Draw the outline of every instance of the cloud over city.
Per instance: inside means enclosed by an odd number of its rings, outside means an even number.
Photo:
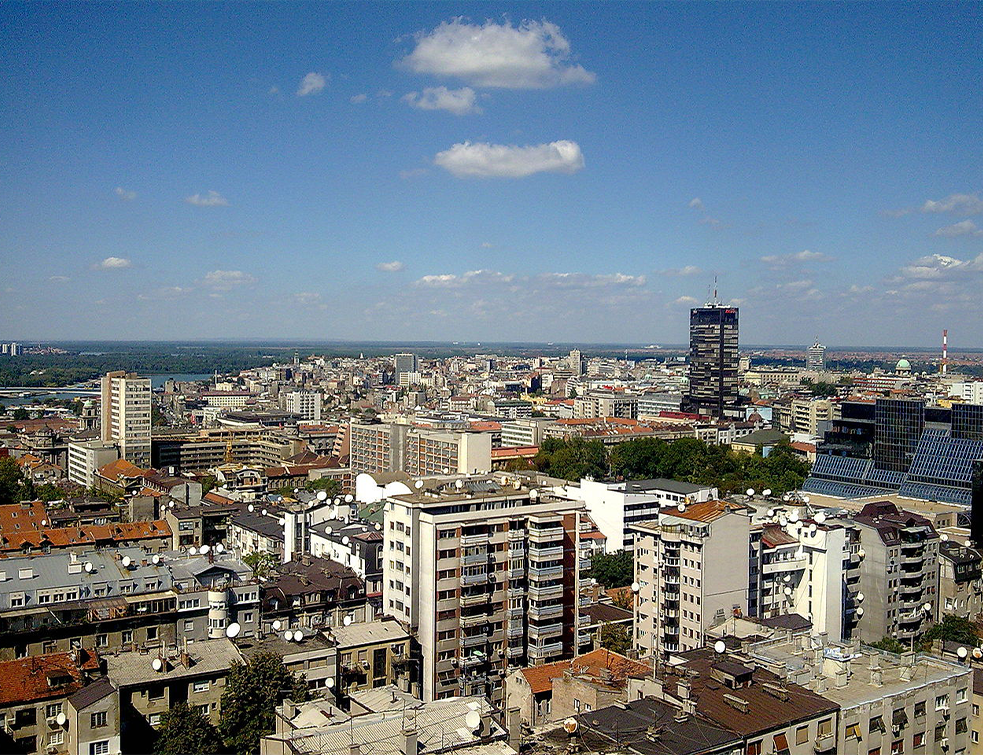
[[[437,154],[434,158],[434,163],[458,178],[520,178],[542,172],[572,174],[584,168],[584,159],[579,144],[565,139],[545,144],[530,146],[500,145],[481,142],[466,142],[455,144],[450,148]]]
[[[212,190],[205,194],[197,193],[185,198],[185,202],[192,205],[202,207],[216,207],[229,205],[227,199],[217,192]]]
[[[324,89],[327,83],[326,76],[316,72],[310,72],[304,76],[300,83],[296,94],[300,97],[306,96],[318,93]]]
[[[418,110],[442,110],[459,116],[470,114],[479,114],[483,111],[477,104],[475,91],[469,87],[465,87],[458,89],[449,89],[443,86],[426,88],[420,93],[414,91],[403,96],[402,100]]]

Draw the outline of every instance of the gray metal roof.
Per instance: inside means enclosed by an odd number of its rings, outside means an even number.
[[[632,493],[641,493],[655,491],[665,491],[684,495],[688,495],[713,488],[712,486],[700,485],[663,478],[654,478],[652,479],[631,481],[626,483],[625,492]]]
[[[388,642],[398,642],[410,638],[408,633],[396,620],[378,620],[370,622],[354,623],[348,626],[340,626],[332,627],[328,630],[341,648],[353,647]]]
[[[188,643],[188,651],[191,661],[189,667],[182,664],[178,651],[172,647],[163,651],[166,662],[161,671],[155,671],[152,665],[153,660],[159,657],[155,652],[145,653],[134,651],[105,656],[107,676],[121,687],[141,686],[159,681],[169,681],[182,678],[224,676],[231,665],[236,662],[243,662],[243,657],[233,643],[227,637]]]

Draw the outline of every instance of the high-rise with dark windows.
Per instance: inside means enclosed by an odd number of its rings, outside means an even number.
[[[689,389],[686,403],[688,411],[714,417],[732,416],[736,413],[739,401],[738,382],[738,309],[713,302],[701,308],[691,308],[690,323]]]

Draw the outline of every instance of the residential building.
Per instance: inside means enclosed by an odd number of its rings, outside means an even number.
[[[638,396],[637,417],[641,419],[659,418],[663,412],[680,412],[684,398],[681,393],[643,393]]]
[[[491,434],[482,432],[478,433],[434,430],[398,424],[364,424],[352,422],[351,429],[350,462],[353,477],[363,473],[406,472],[412,476],[458,473],[481,473],[491,470]]]
[[[262,594],[262,612],[265,631],[270,631],[276,622],[280,629],[300,628],[318,632],[325,627],[343,625],[346,619],[350,622],[372,620],[372,609],[367,606],[364,583],[351,568],[323,558],[316,558],[305,554],[277,567],[264,584]]]
[[[382,552],[384,541],[381,525],[372,525],[361,522],[330,519],[311,525],[309,535],[309,553],[318,558],[324,558],[351,568],[365,582],[366,594],[370,599],[382,599]]]
[[[122,457],[139,467],[151,467],[151,409],[152,403],[151,380],[123,371],[109,372],[101,381],[101,441],[118,443]]]
[[[411,656],[411,635],[394,619],[379,620],[337,625],[326,629],[325,634],[333,648],[332,666],[335,672],[333,688],[339,696],[349,696],[360,690],[375,689],[391,685],[408,689],[414,677],[417,660]]]
[[[417,355],[410,353],[398,353],[394,355],[394,369],[395,381],[397,385],[402,384],[400,379],[403,374],[416,373],[420,370]]]
[[[940,620],[944,615],[952,614],[978,622],[983,612],[983,574],[981,553],[951,540],[940,540],[938,553],[940,572],[938,614],[935,620]]]
[[[429,700],[463,694],[481,694],[498,703],[502,702],[504,673],[508,666],[533,664],[573,656],[581,639],[588,643],[591,638],[577,636],[580,585],[589,566],[593,540],[582,535],[596,530],[585,514],[583,503],[562,498],[546,490],[527,487],[514,477],[418,481],[412,493],[391,495],[386,502],[384,561],[383,610],[414,630],[422,652],[422,699]]]
[[[618,418],[625,419],[637,419],[639,397],[635,395],[627,395],[621,392],[591,392],[581,396],[576,397],[574,401],[574,419]]]
[[[322,401],[322,394],[318,391],[293,391],[287,393],[284,398],[284,407],[286,411],[299,415],[303,420],[308,422],[319,423],[321,419]]]
[[[90,755],[101,752],[114,755],[121,752],[121,735],[122,723],[119,690],[108,677],[101,677],[83,687],[68,697],[64,709],[66,719],[63,735],[69,755]],[[56,732],[51,734],[50,741],[56,741],[58,737]]]
[[[580,350],[575,349],[570,351],[567,361],[569,369],[575,376],[579,376],[584,375],[586,371],[585,364],[582,353]]]
[[[114,441],[92,440],[90,441],[69,441],[68,446],[68,477],[69,481],[87,488],[94,488],[96,483],[95,476],[97,470],[121,458],[119,445]]]
[[[527,419],[519,419],[501,423],[501,430],[502,436],[501,447],[526,447],[539,446],[544,438],[543,430],[552,424],[554,420],[541,418],[531,418]]]
[[[691,309],[690,326],[689,386],[684,410],[713,417],[735,416],[739,398],[738,387],[738,363],[739,313],[738,308],[723,306],[716,302],[711,302],[704,307]]]
[[[933,624],[939,612],[939,537],[929,520],[917,514],[902,510],[890,502],[869,503],[852,518],[860,533],[861,576],[860,589],[865,598],[856,609],[858,618],[854,632],[862,641],[873,642],[886,637],[894,637],[904,643],[912,642]]]
[[[971,742],[973,670],[969,666],[920,653],[895,654],[861,645],[857,642],[846,644],[831,642],[819,635],[794,637],[778,637],[750,646],[745,654],[748,659],[781,677],[785,687],[793,683],[806,686],[840,708],[828,753],[968,753]]]
[[[654,522],[635,524],[635,581],[638,587],[635,605],[635,647],[641,657],[683,652],[704,647],[707,628],[729,617],[747,613],[750,578],[750,509],[741,504],[712,500],[705,502],[679,506],[678,510],[665,509]]]
[[[237,464],[260,469],[280,465],[287,459],[301,452],[303,443],[299,438],[288,438],[280,430],[251,426],[204,429],[194,433],[176,433],[155,437],[153,443],[153,461],[156,468],[173,468],[175,472],[205,471],[226,464]]]
[[[583,500],[591,517],[606,538],[609,552],[633,548],[635,533],[632,527],[636,523],[655,520],[663,508],[706,502],[718,498],[717,488],[665,479],[635,480],[614,483],[582,479],[578,490],[573,490],[569,493]]]

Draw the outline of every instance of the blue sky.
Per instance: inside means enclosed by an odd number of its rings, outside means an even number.
[[[715,274],[723,297],[740,305],[744,343],[934,345],[947,326],[952,346],[983,346],[983,119],[979,3],[602,3],[347,3],[0,4],[0,324],[0,338],[61,339],[325,338],[684,343],[690,305],[703,301]]]

